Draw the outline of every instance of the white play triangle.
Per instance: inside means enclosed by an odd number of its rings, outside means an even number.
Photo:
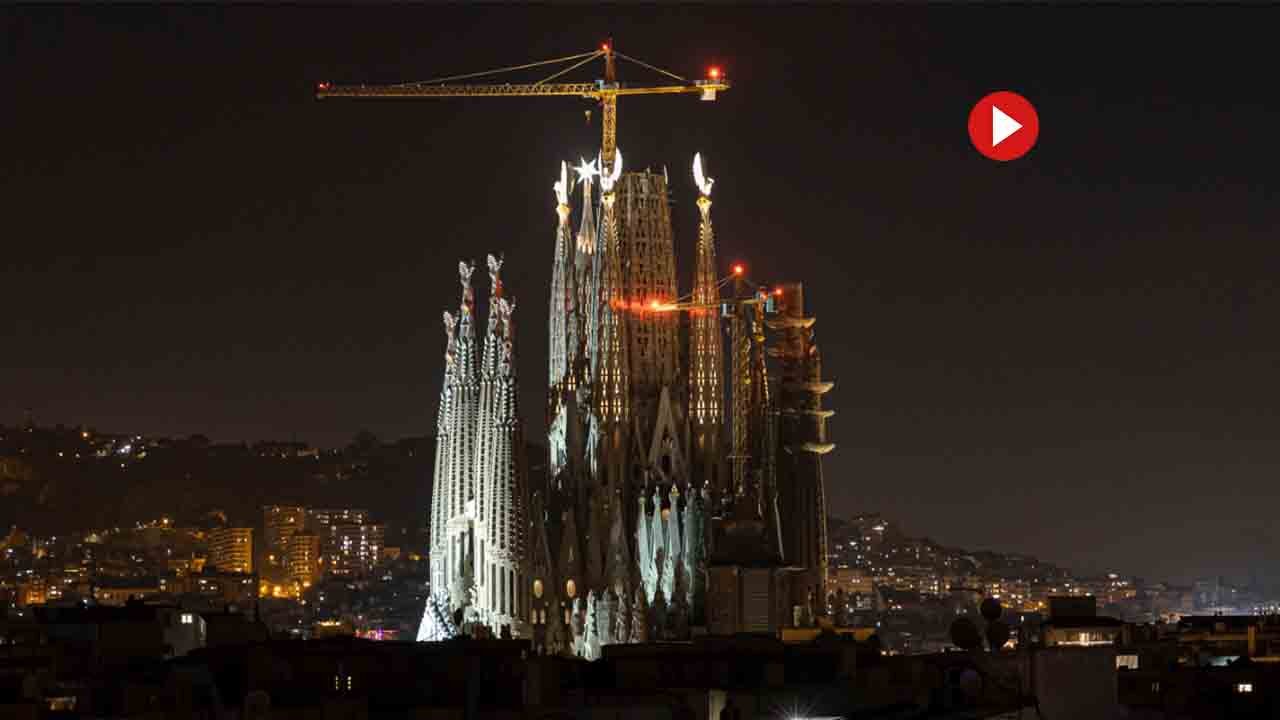
[[[992,147],[996,146],[1022,128],[1022,124],[1013,119],[993,104],[991,107],[992,113]]]

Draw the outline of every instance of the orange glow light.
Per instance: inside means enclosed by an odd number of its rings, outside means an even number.
[[[660,303],[657,299],[653,299],[650,304],[651,308],[655,310],[656,310],[660,307]]]
[[[782,288],[778,287],[780,288],[775,288],[774,293],[777,297],[782,295]]]
[[[602,47],[602,51],[607,52],[610,50],[609,46],[607,43],[603,43],[601,47]]]
[[[744,266],[740,264],[735,264],[732,268],[733,273],[736,275],[742,275],[745,270]]]
[[[709,69],[708,76],[713,79],[717,79],[720,77],[721,71],[719,67],[714,67],[714,66]]]

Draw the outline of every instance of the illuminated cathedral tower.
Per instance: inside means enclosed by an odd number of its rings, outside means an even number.
[[[827,390],[798,284],[752,289],[739,274],[728,297],[721,296],[729,278],[718,279],[710,180],[695,156],[699,228],[691,295],[679,297],[666,172],[623,172],[622,154],[573,167],[578,195],[565,163],[553,185],[556,219],[549,305],[547,399],[548,472],[545,483],[530,488],[524,471],[515,368],[513,306],[501,283],[501,262],[491,256],[489,318],[481,345],[476,341],[471,265],[460,266],[464,295],[458,317],[446,313],[446,366],[440,406],[431,530],[432,591],[419,637],[433,640],[479,626],[531,639],[535,651],[598,658],[606,644],[689,638],[699,625],[713,632],[768,631],[821,614],[826,568],[826,524],[821,458],[829,449],[820,397]],[[772,361],[766,362],[766,326],[773,334]],[[735,368],[726,403],[726,359]],[[576,224],[570,201],[582,199]],[[466,627],[450,622],[460,611]],[[725,353],[726,317],[731,351]]]
[[[694,158],[694,174],[700,193],[697,203],[700,214],[699,238],[697,243],[692,300],[694,307],[690,311],[689,358],[689,417],[692,433],[691,453],[692,475],[698,485],[708,488],[718,496],[726,491],[726,450],[724,444],[724,365],[721,311],[716,305],[721,298],[717,272],[715,243],[710,212],[713,180],[705,177],[700,154]]]
[[[519,635],[523,629],[528,607],[528,568],[526,543],[529,493],[526,480],[515,358],[514,301],[506,297],[500,277],[501,261],[490,254],[487,261],[491,284],[488,322],[481,354],[476,352],[474,325],[474,293],[470,284],[475,265],[459,263],[463,294],[459,319],[445,312],[446,339],[445,372],[437,423],[437,445],[430,534],[431,593],[418,634],[419,640],[444,639],[458,631],[452,616],[461,608],[466,624],[488,626],[496,635],[505,630]]]

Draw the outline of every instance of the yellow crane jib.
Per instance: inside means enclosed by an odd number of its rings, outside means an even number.
[[[316,99],[343,98],[416,99],[420,98],[573,96],[599,101],[603,120],[601,150],[602,172],[610,170],[616,146],[616,103],[619,96],[695,93],[704,101],[715,101],[717,93],[731,87],[720,68],[714,66],[708,70],[706,78],[693,81],[618,52],[605,42],[600,49],[565,57],[484,71],[415,82],[392,84],[340,84],[321,82],[316,85]],[[616,78],[615,58],[634,63],[676,81],[676,84],[635,85],[619,83]],[[458,83],[458,81],[519,71],[548,65],[567,65],[540,81],[529,83]],[[563,75],[598,59],[605,62],[605,77],[591,82],[551,82]]]

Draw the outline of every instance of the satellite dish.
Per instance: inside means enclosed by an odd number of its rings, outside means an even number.
[[[961,617],[952,622],[950,629],[950,635],[953,643],[964,650],[971,651],[980,647],[982,639],[975,624],[968,618]]]

